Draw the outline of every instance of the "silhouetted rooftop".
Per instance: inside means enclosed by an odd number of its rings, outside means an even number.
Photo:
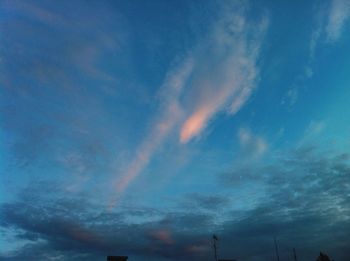
[[[128,258],[128,256],[108,256],[107,259],[107,261],[126,261]]]

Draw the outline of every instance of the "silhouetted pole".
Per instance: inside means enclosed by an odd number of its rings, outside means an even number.
[[[297,261],[297,257],[296,252],[294,247],[293,249],[294,261]]]
[[[214,233],[213,237],[213,241],[214,253],[215,261],[218,261],[217,256],[217,249],[216,242],[218,239],[218,238]]]
[[[277,261],[280,261],[279,256],[277,243],[276,238],[274,235],[274,239],[275,249],[276,253]]]

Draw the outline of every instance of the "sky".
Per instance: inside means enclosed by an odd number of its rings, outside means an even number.
[[[350,0],[272,1],[216,0],[168,1],[159,0],[101,1],[34,1],[2,0],[0,7],[0,260],[105,260],[107,255],[127,255],[131,261],[214,260],[212,234],[218,235],[218,257],[242,260],[276,260],[274,241],[276,237],[281,260],[293,260],[292,248],[296,249],[298,260],[315,260],[321,250],[337,261],[349,260],[350,226]]]

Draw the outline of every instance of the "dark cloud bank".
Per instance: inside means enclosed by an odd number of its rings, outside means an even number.
[[[9,203],[1,205],[1,231],[11,231],[15,239],[26,243],[16,251],[11,253],[2,253],[1,259],[12,260],[48,260],[50,256],[60,260],[104,260],[106,255],[111,254],[129,255],[130,260],[212,260],[213,256],[210,241],[212,232],[219,234],[219,248],[221,257],[231,257],[240,260],[274,260],[273,236],[278,237],[281,259],[292,260],[291,248],[296,247],[299,260],[315,260],[320,250],[326,251],[334,260],[348,260],[350,241],[350,193],[350,175],[349,154],[322,153],[313,147],[296,150],[280,157],[275,163],[258,167],[245,167],[222,175],[220,181],[231,187],[257,182],[265,184],[266,191],[263,202],[255,206],[252,210],[240,212],[232,211],[225,222],[217,222],[217,213],[223,213],[223,209],[230,209],[228,201],[225,197],[215,196],[192,195],[181,201],[182,207],[172,212],[153,209],[135,209],[123,207],[117,212],[107,212],[83,200],[63,198],[59,200],[53,200],[35,197],[35,190],[22,194],[16,203]],[[137,218],[148,221],[136,222]]]

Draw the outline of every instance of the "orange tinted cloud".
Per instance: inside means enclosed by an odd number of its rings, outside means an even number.
[[[180,135],[180,143],[184,143],[188,142],[191,138],[199,134],[203,128],[204,128],[208,118],[209,114],[209,112],[204,108],[197,111],[188,118],[183,125]]]
[[[132,181],[138,176],[149,163],[157,149],[160,147],[168,135],[174,128],[175,125],[179,123],[181,114],[181,109],[178,100],[178,98],[192,70],[193,62],[190,56],[180,67],[168,74],[162,87],[162,92],[161,94],[163,102],[159,115],[156,115],[154,123],[150,131],[137,149],[136,156],[132,159],[123,176],[115,183],[115,187],[118,193],[110,206],[110,207],[114,207],[121,195]]]
[[[259,52],[260,43],[268,25],[267,18],[262,19],[261,25],[259,26],[243,22],[245,20],[242,14],[236,15],[229,15],[217,24],[213,31],[213,37],[211,37],[211,45],[216,47],[205,51],[204,58],[197,58],[204,61],[192,77],[193,89],[190,101],[192,107],[194,103],[194,111],[185,120],[180,131],[180,143],[186,143],[200,134],[207,126],[210,120],[217,114],[225,110],[232,115],[236,114],[248,100],[252,93],[255,87],[258,70],[256,62]],[[241,29],[234,34],[225,26],[228,24]],[[255,37],[251,40],[246,32],[252,30],[254,33]]]
[[[162,230],[153,231],[151,234],[151,235],[153,238],[162,242],[165,244],[170,245],[174,244],[174,241],[171,235],[170,231],[162,229]]]
[[[140,173],[149,162],[151,158],[155,151],[158,147],[163,141],[173,126],[176,121],[177,115],[178,112],[173,108],[172,108],[168,115],[169,117],[158,123],[155,127],[153,131],[148,138],[139,148],[136,156],[131,163],[126,171],[125,175],[121,178],[117,184],[117,192],[122,193],[133,179]]]
[[[223,106],[236,90],[236,85],[232,82],[230,85],[226,84],[215,90],[214,84],[212,84],[210,80],[206,79],[201,81],[201,85],[202,91],[207,94],[204,95],[197,101],[198,105],[197,109],[186,119],[181,128],[180,133],[180,143],[186,143],[193,138],[201,133],[207,126],[208,122]]]
[[[179,141],[184,144],[202,133],[214,116],[225,110],[233,115],[244,105],[251,95],[254,88],[257,74],[257,58],[262,37],[267,27],[267,22],[262,21],[260,26],[246,22],[244,10],[236,13],[229,9],[211,28],[209,37],[193,50],[186,61],[176,70],[171,70],[162,87],[162,105],[158,114],[155,118],[155,124],[149,133],[145,135],[145,139],[137,150],[136,156],[130,163],[124,174],[116,185],[118,196],[125,190],[132,180],[136,178],[150,162],[155,153],[172,131],[182,124],[179,133]]]

